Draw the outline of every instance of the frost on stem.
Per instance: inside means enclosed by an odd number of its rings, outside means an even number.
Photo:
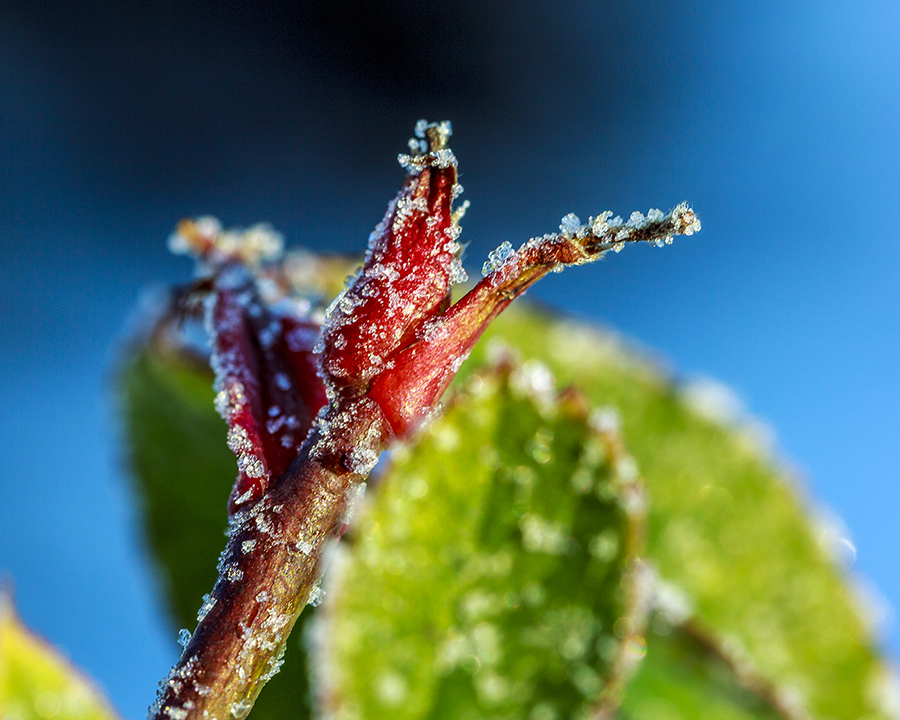
[[[175,251],[195,254],[201,272],[195,291],[205,293],[217,392],[216,407],[228,424],[227,441],[237,458],[239,474],[230,499],[230,540],[220,559],[218,581],[199,611],[197,629],[186,643],[182,657],[162,684],[152,718],[244,717],[264,683],[278,670],[285,641],[303,606],[318,603],[326,548],[339,537],[365,478],[392,439],[409,436],[430,412],[488,324],[516,297],[547,272],[593,260],[632,241],[665,245],[677,234],[691,234],[700,228],[695,214],[683,203],[670,212],[634,213],[626,223],[606,212],[583,224],[572,214],[563,218],[559,232],[531,239],[516,250],[507,242],[490,254],[482,280],[454,305],[451,300],[451,286],[463,279],[459,223],[468,204],[452,207],[462,190],[457,181],[457,159],[448,146],[450,123],[419,122],[407,153],[398,157],[407,179],[370,238],[364,264],[330,306],[321,325],[290,281],[291,273],[282,257],[281,237],[264,225],[242,232],[225,232],[213,218],[182,222],[169,244]]]

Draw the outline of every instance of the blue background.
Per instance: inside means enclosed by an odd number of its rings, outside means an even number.
[[[78,3],[4,3],[0,13],[0,399],[0,434],[6,448],[0,472],[0,575],[14,590],[22,616],[98,680],[127,718],[140,718],[179,649],[140,536],[140,514],[124,467],[112,389],[113,371],[143,287],[190,278],[190,263],[167,254],[164,241],[181,216],[212,213],[231,226],[270,220],[294,246],[358,252],[403,178],[395,161],[418,118],[450,119],[470,211],[463,225],[471,273],[499,243],[555,230],[563,214],[627,213],[689,200],[702,217],[704,231],[663,250],[632,248],[604,262],[549,277],[530,293],[545,302],[618,329],[647,347],[681,378],[714,377],[735,389],[750,412],[775,428],[777,453],[790,462],[813,504],[841,515],[857,553],[846,552],[866,598],[882,598],[881,639],[895,657],[900,641],[890,608],[900,608],[898,494],[900,381],[900,241],[900,4],[893,2],[531,2],[511,4],[340,1],[309,8],[286,2],[181,6],[157,0],[132,5],[86,0]]]

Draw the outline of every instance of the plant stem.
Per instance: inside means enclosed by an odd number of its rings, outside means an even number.
[[[219,577],[200,614],[198,626],[177,664],[160,686],[160,693],[149,714],[155,720],[226,719],[246,717],[263,685],[278,670],[287,638],[305,604],[316,601],[320,592],[318,586],[330,544],[339,537],[352,502],[385,443],[384,421],[376,405],[366,398],[340,398],[317,424],[304,443],[299,456],[263,499],[232,517],[229,542],[219,562]]]

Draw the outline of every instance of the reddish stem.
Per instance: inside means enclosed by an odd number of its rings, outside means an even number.
[[[249,712],[261,688],[278,668],[284,645],[300,613],[309,600],[315,601],[329,545],[338,538],[352,501],[365,480],[373,460],[383,448],[386,439],[384,419],[374,402],[362,397],[344,399],[319,422],[303,445],[299,456],[261,500],[232,517],[230,539],[219,563],[220,576],[204,606],[207,610],[178,662],[161,685],[159,696],[149,715],[155,720],[186,720],[190,718],[242,718]]]

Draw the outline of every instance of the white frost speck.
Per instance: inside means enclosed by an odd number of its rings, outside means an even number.
[[[230,582],[239,582],[243,577],[243,572],[235,562],[225,567],[224,578]]]
[[[643,227],[646,222],[646,218],[644,216],[641,212],[635,211],[631,215],[627,224],[629,227],[638,228]]]
[[[571,237],[577,234],[583,227],[581,222],[577,215],[570,213],[562,218],[559,228],[564,237]]]
[[[242,700],[231,704],[230,711],[231,715],[239,720],[247,716],[251,709],[253,704],[251,700]]]
[[[458,258],[451,260],[450,266],[449,279],[452,284],[457,284],[466,282],[468,279],[468,275],[461,262]]]
[[[526,550],[531,552],[555,555],[567,553],[571,546],[571,539],[568,535],[564,526],[534,514],[530,513],[523,516],[520,521],[520,526],[522,533],[522,540]]]
[[[670,625],[680,625],[686,622],[694,613],[693,604],[689,596],[680,588],[664,581],[658,577],[654,577],[655,583],[653,602],[655,609],[661,613]]]
[[[592,428],[602,433],[616,433],[620,432],[622,423],[621,417],[618,411],[612,407],[605,407],[594,410],[589,417],[589,422]]]
[[[482,268],[482,276],[485,277],[501,267],[509,258],[515,254],[515,250],[510,242],[505,241],[498,247],[489,253],[488,259],[484,264]]]
[[[216,603],[216,599],[207,594],[203,596],[203,602],[197,616],[198,623],[202,621]]]
[[[409,688],[404,678],[399,674],[395,672],[386,672],[381,675],[376,682],[376,693],[379,699],[387,705],[398,706],[404,702],[408,695]]]
[[[307,602],[310,606],[315,607],[321,604],[325,593],[319,585],[315,585],[312,589],[309,594]]]

